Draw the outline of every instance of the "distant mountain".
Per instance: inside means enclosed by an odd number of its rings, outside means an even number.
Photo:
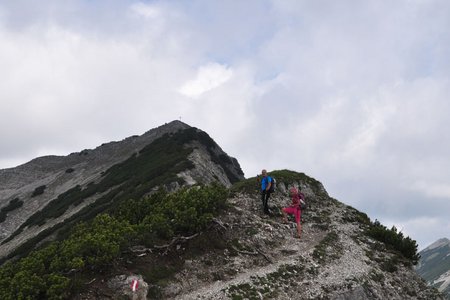
[[[419,275],[423,277],[429,284],[436,287],[440,291],[446,294],[448,299],[450,299],[450,240],[446,238],[442,238],[430,245],[419,253],[421,257],[416,269]]]

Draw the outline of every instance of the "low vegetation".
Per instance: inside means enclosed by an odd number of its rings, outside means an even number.
[[[82,189],[79,185],[60,195],[41,210],[34,214],[7,239],[2,242],[3,244],[11,240],[21,233],[26,226],[41,226],[49,219],[56,218],[62,215],[69,207],[78,205],[88,198],[99,193],[104,194],[93,203],[84,208],[78,213],[65,221],[64,227],[70,228],[78,222],[91,220],[99,213],[113,209],[128,199],[138,199],[150,192],[156,187],[176,182],[184,183],[177,175],[181,171],[195,167],[187,158],[194,149],[186,145],[194,141],[200,141],[212,149],[214,142],[206,133],[198,132],[194,127],[171,134],[166,134],[145,147],[138,153],[121,163],[114,165],[104,173],[101,180],[97,183],[93,183]],[[63,226],[59,225],[50,230],[46,230],[44,234],[48,235]],[[36,241],[31,241],[22,247],[22,251],[30,248]],[[38,194],[44,191],[45,185],[36,189],[33,194]],[[11,255],[25,254],[17,251]]]
[[[297,265],[283,264],[277,270],[264,276],[251,276],[251,283],[243,283],[230,286],[226,291],[226,292],[231,299],[256,299],[276,299],[281,294],[285,292],[286,286],[292,285],[296,286],[302,277],[304,277],[304,265],[301,263]]]
[[[152,247],[158,242],[163,242],[179,235],[190,235],[205,229],[212,219],[216,215],[225,207],[225,202],[228,196],[226,188],[218,185],[212,185],[207,187],[185,188],[170,194],[163,189],[149,197],[143,197],[138,200],[130,200],[122,203],[113,211],[108,214],[100,214],[91,221],[78,224],[71,232],[66,240],[53,242],[38,250],[33,251],[26,257],[14,262],[5,263],[0,269],[0,299],[65,299],[79,287],[82,283],[83,274],[87,272],[101,272],[117,263],[123,252],[133,245],[144,244],[148,247]]]
[[[31,196],[32,197],[33,197],[43,194],[46,188],[46,185],[42,185],[42,186],[37,187],[33,192]]]
[[[409,237],[405,237],[401,231],[400,233],[394,225],[391,229],[389,229],[383,225],[377,220],[374,221],[367,230],[367,235],[379,241],[384,243],[387,247],[393,250],[398,251],[403,257],[407,259],[413,264],[417,264],[420,257],[417,251],[418,246],[415,240],[413,240]],[[393,268],[389,267],[390,271]],[[392,263],[388,264],[392,266]]]
[[[6,219],[8,212],[10,212],[16,209],[21,207],[23,205],[23,201],[19,200],[19,198],[14,198],[16,199],[11,200],[8,205],[0,209],[0,223],[4,222]]]
[[[313,178],[308,176],[303,173],[299,173],[294,171],[283,169],[285,170],[275,170],[268,173],[268,175],[274,177],[278,184],[282,183],[287,186],[294,183],[302,183],[311,187],[316,195],[319,195],[323,193],[322,184],[318,181]],[[232,188],[232,192],[237,193],[242,193],[253,194],[259,192],[260,184],[260,179],[258,174],[257,176],[246,179],[238,182],[234,184]]]

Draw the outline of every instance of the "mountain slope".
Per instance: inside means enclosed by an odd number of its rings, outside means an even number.
[[[419,275],[429,282],[430,285],[434,286],[447,295],[447,298],[450,299],[450,239],[444,238],[440,239],[423,250],[420,253],[421,258],[416,269]]]
[[[9,226],[0,246],[0,251],[7,260],[0,268],[0,299],[292,299],[442,299],[440,295],[415,273],[412,266],[417,260],[417,243],[394,228],[388,229],[376,221],[372,223],[365,214],[330,197],[320,182],[302,173],[285,170],[270,172],[277,180],[277,192],[270,198],[271,216],[263,215],[256,178],[244,179],[238,162],[226,155],[205,132],[178,122],[173,122],[151,132],[152,138],[132,137],[123,141],[76,153],[80,157],[40,158],[25,166],[0,171],[5,184],[1,185],[2,231],[4,223]],[[281,208],[289,204],[288,191],[291,186],[302,187],[309,207],[303,214],[303,234],[301,239],[295,238],[293,224],[281,223]],[[106,146],[116,149],[104,157],[100,149]],[[129,141],[141,140],[139,147]],[[41,208],[29,212],[31,205]],[[76,164],[66,163],[73,160]]]
[[[16,168],[1,170],[0,175],[0,204],[6,213],[2,220],[1,233],[0,258],[26,252],[39,242],[59,231],[83,220],[89,220],[99,213],[110,209],[122,201],[131,198],[139,198],[152,191],[158,186],[165,185],[171,190],[187,184],[219,182],[227,186],[243,178],[243,174],[237,161],[227,156],[219,146],[204,132],[177,121],[175,121],[150,131],[143,135],[131,137],[122,141],[105,144],[93,150],[86,150],[63,157],[42,157]]]
[[[232,188],[227,207],[214,218],[209,226],[190,236],[179,236],[159,246],[153,245],[133,247],[127,256],[128,264],[120,264],[110,270],[107,276],[93,275],[87,289],[73,299],[91,299],[111,297],[115,299],[137,297],[130,289],[130,280],[137,279],[140,283],[140,299],[364,299],[442,299],[436,290],[429,287],[412,269],[412,261],[390,243],[373,238],[370,232],[379,225],[371,222],[366,215],[330,197],[319,182],[301,173],[284,170],[270,172],[277,180],[278,190],[269,201],[273,215],[269,217],[263,215],[255,177],[236,183]],[[289,202],[287,192],[290,186],[301,186],[308,202],[308,210],[303,213],[303,235],[301,239],[295,238],[294,224],[282,224],[280,209]],[[393,234],[403,241],[408,241],[401,234],[384,228],[385,233]]]

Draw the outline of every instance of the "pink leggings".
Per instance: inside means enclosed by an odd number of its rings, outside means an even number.
[[[288,214],[292,214],[295,215],[296,222],[299,223],[301,218],[301,210],[296,207],[289,206],[291,207],[286,207],[282,209],[282,210]]]

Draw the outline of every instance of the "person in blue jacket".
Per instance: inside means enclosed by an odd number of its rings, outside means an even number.
[[[268,206],[268,200],[271,194],[270,189],[273,181],[271,177],[267,175],[267,172],[264,168],[262,171],[261,190],[261,198],[263,206],[263,210],[265,214],[269,214],[270,212]]]

